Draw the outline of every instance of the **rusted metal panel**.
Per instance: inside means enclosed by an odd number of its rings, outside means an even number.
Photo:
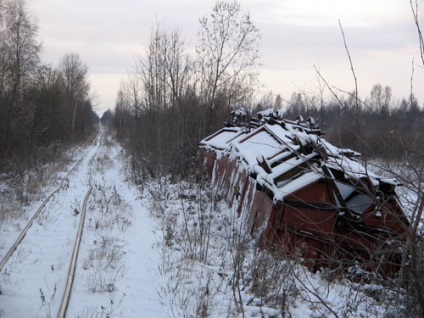
[[[338,212],[335,203],[334,196],[325,182],[320,181],[307,186],[286,197],[280,210],[280,216],[276,222],[281,225],[282,224],[289,226],[295,230],[308,231],[315,233],[319,233],[329,238],[333,232],[338,216]]]
[[[327,184],[323,179],[321,181],[310,184],[299,190],[285,197],[283,201],[296,202],[301,202],[313,206],[317,209],[325,209],[326,206],[330,206],[335,207],[336,205],[334,194],[330,190]]]
[[[234,160],[227,160],[227,161],[224,168],[225,170],[223,176],[223,185],[227,191],[227,195],[233,185],[233,181],[232,178],[233,178],[237,168]]]
[[[198,154],[199,158],[203,164],[204,168],[205,167],[209,177],[211,178],[213,174],[213,170],[216,163],[216,152],[204,149],[200,149]]]
[[[275,226],[281,225],[288,226],[296,230],[310,232],[316,234],[320,234],[326,237],[332,237],[332,236],[337,219],[337,214],[334,209],[330,209],[326,210],[322,209],[318,210],[316,208],[298,207],[286,206],[282,215],[282,219],[280,223]]]
[[[251,213],[253,204],[254,196],[256,190],[255,181],[251,178],[248,175],[247,180],[248,183],[246,188],[246,192],[243,203],[241,202],[240,201],[239,211],[239,215],[240,217],[243,211],[246,219],[248,218]],[[247,227],[251,229],[253,228],[249,227]]]
[[[388,202],[384,202],[378,207],[375,205],[365,213],[364,212],[363,218],[365,225],[371,227],[383,229],[394,233],[398,235],[404,234],[407,229],[409,224],[405,216],[400,209],[398,205]]]
[[[301,259],[303,265],[307,266],[311,270],[315,271],[320,264],[320,261],[325,250],[323,242],[312,236],[304,235],[300,232],[291,230],[287,228],[286,230],[277,232],[275,239],[270,248],[273,251],[280,257],[284,258],[289,257],[295,259]]]
[[[251,229],[251,233],[256,233],[262,227],[267,224],[271,214],[274,208],[273,202],[265,192],[259,191],[254,192],[254,197],[247,223],[248,228]]]
[[[230,160],[228,164],[227,165],[227,170],[225,175],[225,179],[229,182],[226,182],[227,193],[226,195],[226,199],[231,209],[233,202],[235,189],[236,189],[240,190],[241,186],[239,182],[240,173],[241,173],[239,169],[238,168],[236,160]]]
[[[235,191],[233,187],[233,196],[232,201],[237,203],[237,214],[239,217],[242,213],[244,209],[245,210],[249,207],[249,203],[246,199],[246,197],[250,183],[249,181],[249,177],[246,171],[241,171],[238,176],[238,180],[234,187],[236,188],[238,187],[238,194],[234,193]]]
[[[368,251],[372,253],[376,248],[375,240],[376,240],[375,236],[353,229],[339,227],[335,229],[334,237],[335,239],[335,244],[339,245],[346,250],[352,250],[357,251],[354,253],[359,253],[354,257],[361,255],[364,251]]]
[[[217,160],[215,172],[215,185],[221,186],[224,184],[225,180],[224,180],[226,172],[227,167],[228,159],[227,157],[222,157]]]

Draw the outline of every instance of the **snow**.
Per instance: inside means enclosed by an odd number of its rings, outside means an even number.
[[[235,128],[224,128],[219,131],[204,142],[204,144],[206,144],[211,147],[218,149],[224,149],[227,147],[228,143],[243,133],[243,131],[239,128],[233,127]]]
[[[257,163],[256,158],[258,154],[262,154],[266,158],[274,155],[281,150],[282,147],[280,143],[278,142],[271,136],[266,131],[262,131],[248,137],[237,143],[237,142],[234,143],[239,152],[243,154],[250,167]]]
[[[274,199],[275,200],[283,201],[285,196],[294,193],[299,190],[322,179],[322,175],[314,171],[310,171],[302,175],[295,179],[291,182],[279,189],[278,194]]]
[[[152,210],[158,221],[163,236],[162,255],[163,260],[161,271],[166,281],[160,290],[161,299],[172,311],[174,317],[251,317],[292,317],[296,318],[311,317],[381,317],[400,308],[395,297],[390,297],[391,290],[386,292],[380,285],[377,300],[365,293],[378,287],[370,284],[357,284],[341,277],[340,272],[326,269],[313,274],[296,260],[274,258],[266,251],[257,249],[257,237],[251,237],[245,227],[245,214],[238,218],[235,205],[231,208],[222,200],[217,199],[223,195],[218,185],[212,188],[182,182],[174,184],[165,178],[158,184],[150,184],[151,190],[155,195],[152,205]],[[350,269],[351,276],[364,274],[360,267]],[[319,174],[309,173],[304,176],[311,179],[320,178]],[[384,296],[388,300],[381,303],[378,299]]]
[[[146,207],[147,201],[141,197],[138,189],[125,179],[123,150],[106,134],[87,147],[85,153],[78,151],[72,165],[67,169],[72,171],[67,178],[68,182],[48,203],[0,274],[0,317],[48,317],[57,315],[65,285],[75,238],[81,214],[74,215],[74,209],[81,211],[83,198],[89,187],[93,187],[88,203],[87,219],[85,223],[72,294],[66,317],[170,317],[169,311],[162,304],[157,292],[162,282],[159,270],[161,259],[154,230],[153,222]],[[18,221],[18,227],[13,221],[1,226],[1,254],[4,255],[14,241],[25,222],[41,203],[37,201],[32,203],[25,210],[26,217]],[[45,198],[52,190],[51,186],[43,190]],[[52,180],[52,185],[61,183]],[[62,172],[59,177],[65,177]]]
[[[72,214],[75,208],[81,209],[83,196],[92,187],[72,295],[68,309],[67,317],[227,317],[273,317],[277,318],[332,317],[382,317],[397,309],[400,292],[391,298],[377,285],[352,283],[328,268],[313,274],[300,264],[300,260],[276,259],[266,251],[257,249],[257,237],[251,237],[246,230],[244,216],[238,217],[235,205],[231,208],[221,199],[226,195],[219,186],[212,188],[205,184],[173,183],[167,178],[146,182],[143,190],[133,185],[126,177],[126,153],[108,133],[91,145],[74,152],[72,162],[65,171],[52,178],[50,185],[40,190],[44,198],[61,184],[65,186],[46,205],[46,213],[35,223],[12,258],[0,274],[0,317],[45,317],[56,316],[68,268],[68,264],[80,216]],[[42,202],[37,200],[21,210],[25,217],[7,220],[0,225],[0,254],[4,255],[28,219]],[[322,177],[317,171],[310,171],[297,178],[287,191],[292,191]],[[367,294],[378,293],[387,300],[383,302]],[[360,268],[351,268],[351,275],[361,274]]]

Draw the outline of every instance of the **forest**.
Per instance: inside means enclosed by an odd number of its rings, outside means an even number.
[[[60,153],[66,145],[84,140],[93,130],[98,121],[98,117],[93,110],[92,100],[88,78],[88,67],[76,52],[65,52],[57,66],[51,66],[44,63],[40,60],[40,53],[42,49],[42,43],[38,38],[38,26],[35,18],[30,15],[25,0],[18,1],[0,1],[0,169],[20,173],[25,169],[49,160]]]

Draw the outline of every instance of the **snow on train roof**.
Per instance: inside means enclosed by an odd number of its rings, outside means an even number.
[[[241,127],[231,127],[229,128],[224,128],[222,129],[210,136],[201,141],[200,145],[205,147],[209,147],[214,149],[225,150],[228,146],[231,141],[237,137],[244,133],[242,129],[239,128]]]
[[[356,180],[365,177],[369,178],[374,186],[378,186],[379,182],[383,182],[396,185],[398,181],[391,179],[383,178],[371,173],[352,157],[360,156],[357,152],[347,149],[338,148],[320,137],[320,130],[310,124],[280,119],[282,120],[266,120],[256,126],[246,125],[238,127],[225,127],[201,141],[199,146],[238,159],[243,168],[256,175],[256,179],[259,184],[267,186],[274,194],[274,199],[281,200],[287,195],[321,179],[325,178],[325,174],[319,166],[318,162],[324,163],[331,169],[342,171],[349,178]]]
[[[267,158],[273,156],[280,151],[282,145],[271,135],[264,129],[261,129],[240,140],[240,138],[234,140],[233,145],[248,163],[249,167],[253,167],[257,162],[257,155],[260,154]]]

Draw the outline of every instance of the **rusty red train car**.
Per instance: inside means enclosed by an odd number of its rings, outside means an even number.
[[[199,156],[209,175],[213,184],[225,190],[227,202],[236,209],[239,216],[243,218],[247,230],[259,237],[261,246],[272,251],[277,255],[299,259],[313,270],[328,266],[332,267],[342,265],[346,268],[358,262],[367,270],[388,274],[395,272],[400,265],[399,251],[394,246],[401,243],[409,224],[395,191],[398,182],[394,179],[375,175],[359,163],[359,154],[352,150],[337,148],[321,137],[321,132],[312,119],[291,121],[283,118],[277,113],[267,112],[260,113],[258,118],[252,118],[245,112],[234,112],[233,122],[200,142]]]

